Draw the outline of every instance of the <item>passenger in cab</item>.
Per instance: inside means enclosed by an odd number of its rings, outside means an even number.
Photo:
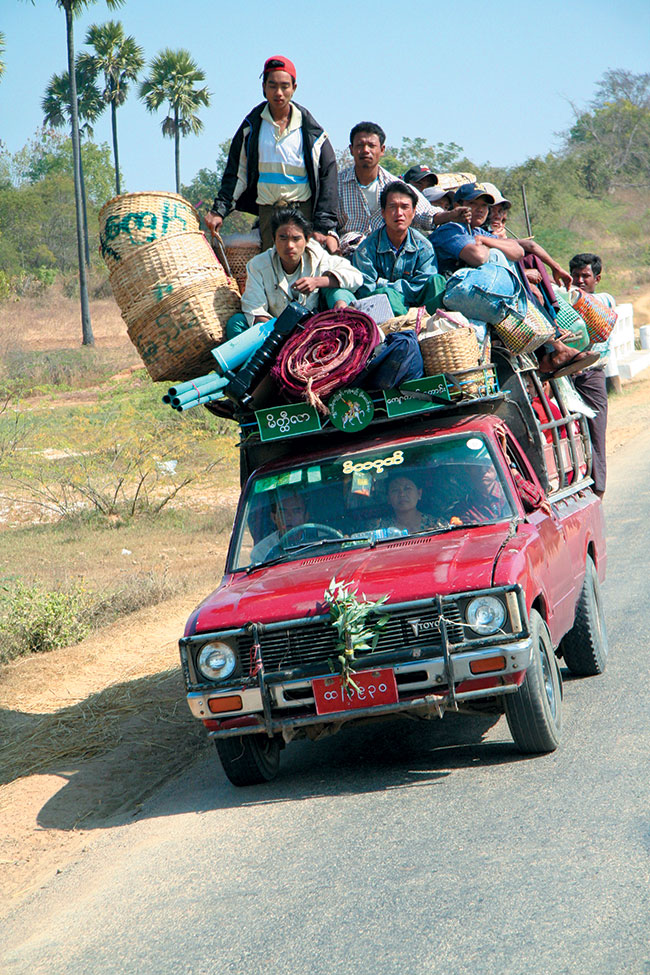
[[[315,239],[333,253],[338,250],[338,238],[336,234],[338,203],[336,158],[326,133],[306,109],[292,100],[297,87],[294,62],[283,56],[273,56],[264,63],[262,89],[265,100],[250,111],[233,137],[220,188],[211,210],[205,217],[206,225],[213,236],[219,231],[225,217],[234,209],[258,215],[263,249],[272,246],[271,216],[274,206],[283,201],[301,210],[313,225]]]
[[[594,353],[598,353],[598,359],[593,366],[573,376],[573,382],[578,392],[589,406],[597,412],[594,418],[587,418],[592,445],[592,475],[594,482],[594,491],[600,498],[604,495],[606,484],[606,435],[608,402],[605,372],[609,349],[609,338],[606,342],[595,343],[592,348]],[[571,258],[569,265],[574,286],[593,296],[608,307],[613,308],[617,305],[614,297],[609,293],[596,291],[601,278],[602,264],[601,258],[592,253],[580,253]]]
[[[418,506],[422,498],[423,490],[410,478],[403,475],[397,475],[389,480],[388,487],[388,499],[393,513],[380,519],[379,528],[386,528],[395,527],[413,533],[425,530],[446,527],[448,522],[435,518],[431,515],[420,511]]]
[[[247,281],[241,304],[242,311],[232,316],[227,323],[226,335],[230,338],[254,324],[279,316],[291,301],[298,301],[311,311],[317,311],[320,302],[331,308],[341,308],[348,304],[363,281],[363,276],[346,258],[330,253],[313,238],[310,224],[299,209],[282,208],[274,211],[271,223],[274,244],[272,248],[257,255],[247,263]]]
[[[413,187],[401,181],[393,181],[381,190],[380,205],[384,225],[371,233],[356,250],[352,259],[354,266],[363,274],[363,283],[356,294],[361,297],[377,294],[387,294],[395,315],[405,314],[409,307],[425,305],[430,313],[441,307],[441,297],[444,290],[444,279],[438,274],[435,253],[431,243],[412,226],[419,197]]]
[[[353,165],[341,171],[338,176],[339,228],[341,253],[348,254],[355,250],[361,241],[383,224],[380,203],[380,196],[383,189],[395,180],[395,176],[380,165],[380,161],[384,154],[386,137],[383,129],[375,122],[359,122],[350,132],[350,153],[353,159]],[[429,232],[435,224],[434,217],[445,212],[430,203],[420,192],[416,191],[414,226]]]

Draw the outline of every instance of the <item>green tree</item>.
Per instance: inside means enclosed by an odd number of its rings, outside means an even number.
[[[94,55],[89,55],[97,71],[103,73],[105,85],[102,95],[104,101],[110,105],[111,113],[112,138],[115,175],[115,191],[118,196],[121,192],[117,129],[117,110],[126,100],[130,81],[135,81],[145,62],[143,51],[132,36],[125,36],[123,26],[120,22],[110,21],[102,25],[91,25],[86,36],[86,43],[94,48]]]
[[[5,43],[4,42],[4,34],[0,31],[0,80],[5,71],[4,54]]]
[[[148,77],[140,85],[140,96],[149,112],[155,112],[163,103],[168,103],[169,113],[161,124],[163,135],[174,139],[175,147],[175,180],[176,192],[180,194],[180,138],[191,133],[196,134],[203,128],[203,124],[196,111],[201,105],[208,106],[210,102],[210,97],[207,87],[196,88],[197,84],[205,80],[205,74],[196,64],[187,50],[181,49],[176,51],[166,48],[150,62]]]
[[[211,208],[220,187],[227,160],[230,147],[231,139],[227,139],[220,144],[215,169],[201,168],[189,184],[180,186],[182,195],[192,203],[202,214]],[[252,215],[233,210],[227,217],[222,228],[223,233],[244,233],[249,232],[255,219]]]
[[[426,165],[434,172],[442,172],[452,170],[457,164],[463,149],[455,143],[430,143],[423,137],[403,137],[401,147],[386,146],[386,152],[382,160],[382,166],[399,177],[411,166],[418,164]]]
[[[104,110],[105,106],[96,84],[96,67],[81,55],[76,60],[76,79],[78,111],[79,121],[84,123],[80,127],[80,136],[92,137],[93,133],[92,125]],[[48,84],[42,103],[45,124],[58,128],[71,126],[70,97],[70,80],[67,71],[61,74],[54,74]],[[90,257],[85,182],[83,168],[83,160],[80,160],[80,174],[84,243],[84,247],[86,266],[90,267]]]
[[[603,75],[596,88],[596,94],[587,110],[579,110],[572,105],[576,120],[566,136],[565,149],[574,161],[587,191],[593,195],[601,196],[614,186],[647,185],[650,181],[650,73],[638,74],[619,69],[611,69]]]

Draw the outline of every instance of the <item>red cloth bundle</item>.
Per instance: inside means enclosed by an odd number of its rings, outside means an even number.
[[[326,311],[313,316],[289,338],[280,351],[271,372],[273,378],[283,391],[293,398],[305,400],[325,414],[329,412],[321,398],[349,384],[363,369],[374,348],[381,340],[381,334],[374,320],[364,313],[347,307],[338,311]]]

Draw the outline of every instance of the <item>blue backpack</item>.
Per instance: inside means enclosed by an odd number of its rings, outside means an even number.
[[[424,366],[419,344],[415,331],[407,330],[387,334],[384,342],[376,347],[371,358],[357,380],[358,384],[364,388],[376,390],[397,388],[402,383],[408,380],[421,378],[424,374]]]

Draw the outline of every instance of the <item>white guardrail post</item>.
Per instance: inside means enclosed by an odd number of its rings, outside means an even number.
[[[618,316],[616,324],[611,334],[608,361],[605,367],[605,373],[608,378],[618,377],[619,371],[618,364],[619,360],[634,354],[634,320],[633,307],[631,303],[623,303],[616,306],[616,311]]]

